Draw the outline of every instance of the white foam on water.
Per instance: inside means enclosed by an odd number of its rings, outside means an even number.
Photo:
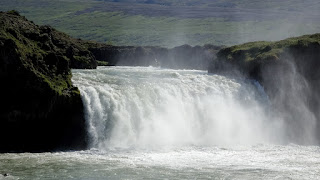
[[[196,147],[194,146],[156,150],[141,150],[134,149],[126,150],[122,149],[101,151],[102,150],[93,149],[85,151],[71,152],[43,153],[0,154],[0,165],[1,173],[9,173],[9,177],[2,177],[5,179],[264,179],[320,179],[320,148],[316,146],[300,146],[292,144],[287,146],[277,145],[258,144],[253,146],[246,145],[228,147],[224,146]]]

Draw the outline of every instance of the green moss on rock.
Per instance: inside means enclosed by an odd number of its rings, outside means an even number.
[[[263,69],[265,65],[270,64],[280,64],[285,61],[289,59],[297,63],[298,67],[303,66],[309,65],[315,63],[318,56],[318,54],[311,49],[319,49],[320,39],[320,34],[314,34],[312,35],[305,35],[303,36],[290,38],[283,40],[275,42],[268,42],[264,41],[256,42],[251,42],[243,44],[225,48],[221,50],[217,53],[217,57],[211,64],[209,68],[209,72],[215,73],[227,70],[231,66],[242,72],[250,77],[257,79],[261,79],[261,73],[259,73],[258,69]],[[305,70],[299,69],[303,72]]]
[[[39,26],[29,21],[24,17],[19,15],[17,11],[10,11],[8,12],[0,12],[0,80],[3,85],[0,92],[3,107],[0,110],[0,151],[44,151],[86,148],[86,128],[83,111],[83,106],[80,95],[79,90],[71,84],[71,79],[72,76],[70,68],[96,68],[95,58],[86,48],[81,45],[80,41],[72,38],[48,26]]]
[[[98,66],[107,66],[108,64],[108,62],[102,61],[97,61]]]

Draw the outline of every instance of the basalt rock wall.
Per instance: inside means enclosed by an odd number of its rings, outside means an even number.
[[[125,46],[97,45],[98,44],[93,45],[89,45],[89,49],[99,61],[108,62],[108,65],[127,66],[154,66],[166,68],[177,69],[199,69],[206,70],[211,60],[215,55],[221,47],[212,45],[198,46],[193,47],[188,45],[181,46],[170,49],[160,47],[144,46],[146,47]]]
[[[0,93],[1,98],[0,119],[0,152],[24,151],[47,151],[60,150],[83,149],[87,147],[86,136],[86,125],[84,117],[83,106],[81,99],[79,90],[71,84],[71,68],[95,68],[97,65],[94,57],[91,52],[81,45],[80,40],[74,39],[65,34],[55,30],[49,26],[39,26],[29,21],[24,17],[19,15],[15,10],[8,12],[0,12],[0,80],[1,84]]]
[[[273,108],[288,122],[295,133],[303,129],[300,122],[310,123],[310,129],[316,128],[315,135],[319,145],[320,141],[320,76],[320,34],[315,34],[292,38],[276,42],[255,42],[224,48],[217,53],[217,58],[213,59],[209,68],[209,73],[218,73],[222,74],[242,76],[259,81],[268,95]],[[302,136],[296,143],[303,144],[314,144],[313,142],[309,143]],[[288,139],[298,135],[287,133]]]

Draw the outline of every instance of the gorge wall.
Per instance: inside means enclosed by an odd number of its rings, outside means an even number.
[[[221,73],[231,75],[240,75],[258,80],[263,86],[269,96],[273,108],[277,110],[279,114],[285,121],[289,121],[291,128],[298,132],[303,128],[302,124],[309,124],[309,126],[316,129],[315,137],[317,137],[319,144],[320,134],[320,115],[319,111],[320,107],[320,71],[318,70],[320,63],[320,34],[315,34],[292,38],[276,42],[252,42],[223,49],[217,54],[217,58],[212,61],[208,72],[215,73]],[[309,144],[302,137],[299,144]],[[298,135],[288,133],[287,135],[289,138]]]
[[[108,65],[129,66],[153,66],[165,68],[178,69],[196,69],[207,70],[210,61],[214,58],[216,53],[221,49],[221,46],[207,45],[201,46],[197,46],[193,47],[189,45],[184,45],[169,49],[161,47],[145,46],[147,47],[123,46],[114,46],[102,44],[92,43],[89,45],[89,49],[93,54],[98,61],[108,62]]]
[[[79,90],[71,84],[71,68],[96,68],[96,62],[94,56],[84,47],[79,43],[80,41],[72,38],[48,26],[39,26],[29,21],[24,17],[19,15],[15,10],[8,12],[0,12],[0,80],[2,84],[0,91],[1,97],[0,120],[0,152],[21,151],[45,151],[73,149],[82,149],[87,146],[85,121],[83,113],[83,105],[81,99]]]

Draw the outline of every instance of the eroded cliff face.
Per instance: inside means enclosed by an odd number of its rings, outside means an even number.
[[[273,108],[281,114],[297,133],[302,127],[298,124],[304,121],[317,129],[315,135],[320,145],[320,142],[320,78],[320,34],[313,34],[284,40],[276,42],[258,42],[248,43],[223,49],[217,54],[217,58],[213,60],[208,71],[214,73],[225,73],[233,75],[235,74],[245,76],[249,78],[255,79],[261,83],[268,95]],[[302,137],[299,142],[304,145],[304,140]],[[294,134],[287,133],[288,138]]]
[[[101,44],[97,44],[91,43],[89,46],[89,50],[93,53],[97,60],[101,61],[106,62],[110,65],[127,66],[156,66],[164,68],[179,69],[207,69],[210,62],[212,58],[214,58],[216,53],[221,49],[221,46],[208,45],[202,46],[197,46],[193,47],[188,45],[181,46],[170,49],[159,47],[145,46],[147,47],[123,46],[114,46]]]
[[[4,152],[13,151],[46,151],[59,150],[82,149],[86,148],[87,144],[86,139],[86,126],[83,111],[83,105],[81,99],[79,90],[71,84],[71,68],[95,68],[96,64],[94,56],[76,40],[48,26],[38,26],[31,22],[14,11],[0,13],[0,81],[2,85],[0,89],[1,98],[0,121],[0,151]]]

